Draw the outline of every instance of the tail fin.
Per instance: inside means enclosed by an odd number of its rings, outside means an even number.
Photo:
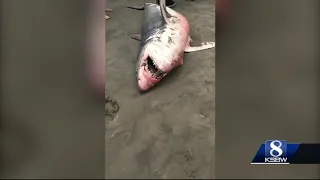
[[[162,15],[166,22],[168,23],[169,21],[170,14],[167,12],[166,7],[166,0],[160,0],[159,3],[160,8],[161,12]]]

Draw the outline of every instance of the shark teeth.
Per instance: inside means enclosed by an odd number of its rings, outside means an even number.
[[[147,60],[147,67],[150,72],[154,78],[161,78],[165,73],[160,70],[160,69],[150,57]]]
[[[152,63],[159,71],[159,68],[154,62],[153,60]]]

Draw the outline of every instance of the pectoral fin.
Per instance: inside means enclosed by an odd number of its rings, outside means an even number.
[[[215,42],[204,42],[199,46],[193,46],[189,45],[185,48],[185,52],[192,52],[204,50],[209,49],[215,47]]]
[[[139,41],[141,41],[141,35],[139,34],[135,34],[130,37],[133,39]]]
[[[138,10],[144,10],[145,6],[144,8],[144,5],[140,6],[128,6],[127,8]]]
[[[138,10],[144,10],[146,5],[149,5],[153,3],[146,3],[145,1],[144,5],[136,6],[127,6],[127,8]]]

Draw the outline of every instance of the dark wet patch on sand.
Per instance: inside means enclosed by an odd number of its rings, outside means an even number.
[[[118,112],[120,108],[118,102],[114,99],[109,96],[107,96],[105,100],[106,100],[105,103],[105,115],[107,116],[114,117],[114,115]]]

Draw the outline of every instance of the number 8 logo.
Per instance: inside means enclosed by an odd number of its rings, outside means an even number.
[[[275,140],[276,141],[272,141],[270,144],[271,149],[270,151],[270,155],[274,157],[278,157],[282,155],[283,154],[283,150],[281,149],[282,145],[281,141]],[[277,153],[274,152],[276,151]],[[276,145],[277,144],[279,145]]]

